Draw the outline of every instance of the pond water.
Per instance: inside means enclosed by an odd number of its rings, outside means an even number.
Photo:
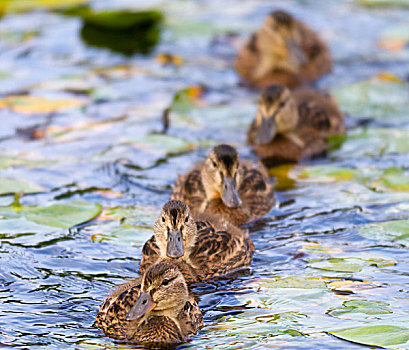
[[[238,47],[272,9],[283,7],[319,31],[330,47],[335,61],[334,71],[317,84],[333,92],[347,115],[348,137],[334,141],[334,149],[325,159],[269,169],[275,180],[279,204],[264,218],[247,226],[256,248],[251,273],[232,280],[197,285],[193,287],[205,316],[203,330],[180,348],[210,349],[317,348],[337,349],[363,346],[356,343],[379,344],[389,338],[388,347],[409,348],[409,291],[409,88],[409,10],[404,7],[365,7],[351,0],[247,1],[237,0],[171,1],[149,1],[149,8],[160,9],[165,17],[160,42],[149,55],[126,56],[101,48],[87,46],[80,37],[81,20],[39,8],[20,13],[5,13],[0,22],[0,178],[0,312],[0,347],[75,349],[129,348],[103,335],[93,324],[99,305],[116,285],[137,276],[143,242],[152,235],[152,226],[177,177],[206,156],[211,146],[226,141],[238,148],[243,159],[256,160],[245,144],[245,131],[255,112],[257,93],[242,87],[230,64]],[[92,0],[91,5],[97,9],[140,9],[147,6],[145,1],[121,0]],[[369,326],[369,336],[354,335],[355,344],[342,339],[349,335],[329,332]],[[162,130],[162,111],[171,105],[170,126],[167,135],[157,133]],[[163,65],[163,54],[173,54],[175,64]],[[91,221],[72,227],[72,222],[85,222],[103,209],[101,214]],[[29,192],[18,199],[7,192]]]

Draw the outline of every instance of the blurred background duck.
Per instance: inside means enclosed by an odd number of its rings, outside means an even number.
[[[273,85],[262,91],[255,118],[248,129],[248,143],[253,146],[254,152],[269,166],[287,162],[294,162],[323,155],[328,150],[327,138],[333,135],[339,135],[345,133],[344,116],[331,96],[322,93],[309,88],[301,88],[291,91],[283,85]]]
[[[190,293],[183,275],[175,265],[167,262],[162,262],[149,268],[142,277],[131,282],[119,286],[102,304],[97,315],[95,325],[103,330],[106,335],[119,339],[143,343],[163,343],[167,344],[180,343],[196,333],[203,324],[201,312],[194,298]]]
[[[266,19],[261,29],[253,34],[239,52],[235,60],[234,66],[239,75],[252,85],[264,87],[274,84],[280,84],[293,87],[315,80],[331,71],[332,67],[332,61],[330,53],[326,45],[313,30],[286,12],[278,10],[271,13]]]
[[[145,244],[142,251],[143,257],[140,268],[140,273],[144,272],[148,267],[160,261],[170,261],[179,267],[188,283],[197,282],[226,275],[251,265],[254,248],[253,244],[246,233],[229,223],[221,223],[216,217],[202,216],[196,219],[192,215],[188,205],[182,201],[171,200],[164,205],[160,216],[155,224],[154,234]]]
[[[228,221],[236,225],[243,224],[268,213],[275,203],[275,198],[273,187],[263,166],[255,167],[239,160],[239,155],[235,148],[228,145],[222,144],[213,148],[205,161],[198,164],[185,175],[179,176],[170,198],[184,201],[189,205],[194,215],[206,213],[222,217],[224,221]]]

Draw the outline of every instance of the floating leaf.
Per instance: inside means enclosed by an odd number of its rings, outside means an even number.
[[[327,284],[327,287],[331,289],[331,290],[338,291],[349,292],[353,293],[366,289],[376,288],[382,286],[382,284],[380,283],[369,281],[346,280],[345,280],[342,280],[338,281],[333,281]]]
[[[352,300],[348,301],[345,301],[342,306],[330,309],[327,313],[332,316],[338,316],[347,314],[358,313],[369,315],[388,314],[392,313],[389,308],[389,304],[377,301],[357,300]]]
[[[310,166],[302,168],[300,175],[299,174],[300,178],[304,178],[313,179],[322,182],[345,181],[349,181],[355,179],[358,175],[358,171],[354,169],[327,165],[318,165],[316,166]]]
[[[294,277],[287,277],[283,278],[279,277],[268,277],[262,278],[252,283],[256,284],[260,287],[267,288],[294,288],[309,289],[322,288],[326,288],[325,282],[322,278],[316,277],[292,276]]]
[[[210,147],[215,145],[215,142],[208,140],[200,140],[190,141],[174,136],[163,134],[149,134],[134,142],[131,143],[139,149],[143,150],[149,153],[165,155],[193,150],[199,147]]]
[[[380,179],[382,185],[388,189],[395,191],[409,191],[409,174],[404,171],[403,169],[394,167],[392,168],[386,169]]]
[[[384,347],[382,346],[398,345],[407,343],[409,339],[409,329],[407,328],[389,325],[380,325],[376,326],[371,326],[351,328],[335,331],[329,331],[327,332],[339,338],[353,342],[366,345],[379,346]]]
[[[396,264],[396,261],[394,260],[378,257],[373,257],[362,255],[362,257],[356,258],[349,257],[345,258],[314,259],[310,260],[309,266],[316,269],[326,270],[340,272],[360,272],[364,266],[374,266],[379,267],[392,266]]]
[[[391,51],[399,51],[403,49],[409,42],[409,23],[407,22],[398,24],[386,29],[382,34],[378,44],[382,48]]]
[[[409,87],[402,81],[397,78],[392,80],[389,76],[382,75],[374,78],[335,89],[333,93],[339,104],[342,109],[358,117],[373,118],[384,120],[393,120],[395,121],[406,120],[407,114],[409,107]]]
[[[409,220],[394,220],[394,221],[372,224],[364,226],[359,229],[359,233],[363,236],[371,239],[387,241],[395,241],[401,244],[409,244]]]
[[[73,98],[69,99],[60,99],[48,98],[39,96],[23,95],[10,95],[0,100],[0,108],[7,108],[20,113],[53,113],[59,111],[65,110],[70,108],[74,108],[82,106],[85,104],[84,100],[77,99]]]
[[[308,265],[311,267],[317,269],[333,271],[340,272],[359,272],[362,270],[362,266],[357,259],[339,258],[334,258],[326,260],[325,259],[319,260],[314,260]]]
[[[395,6],[400,7],[409,7],[409,0],[355,0],[359,3],[365,6],[372,7],[391,7]]]
[[[332,254],[341,253],[344,251],[343,250],[339,248],[325,247],[323,246],[319,243],[306,243],[308,244],[304,244],[300,251],[303,252],[311,254]]]
[[[94,11],[87,7],[78,7],[78,8],[63,12],[67,15],[79,16],[83,21],[83,26],[81,30],[81,36],[88,45],[105,48],[128,55],[138,53],[148,54],[158,42],[160,37],[160,25],[162,21],[162,14],[158,11],[153,10],[139,11],[121,10],[123,11]]]
[[[341,158],[346,159],[368,156],[380,156],[385,154],[398,153],[409,153],[409,130],[405,129],[389,128],[357,128],[348,133],[348,135],[343,136],[344,140],[340,149],[333,151],[332,155]]]
[[[31,11],[38,9],[52,9],[50,10],[62,9],[83,4],[89,2],[89,0],[29,0],[31,1],[23,0],[2,0],[0,4],[0,13],[11,13]]]
[[[138,246],[142,246],[153,234],[153,227],[159,213],[158,209],[152,207],[119,206],[105,209],[98,218],[98,222],[104,221],[104,224],[92,225],[89,226],[85,229],[90,232],[91,239],[98,242],[105,241],[116,242],[119,244],[129,244]]]
[[[73,200],[71,201],[58,202],[44,207],[30,206],[0,206],[0,215],[3,219],[20,218],[22,217],[29,221],[33,222],[40,225],[61,228],[69,228],[93,219],[100,213],[102,209],[101,205],[83,201]]]
[[[44,188],[32,182],[26,181],[26,180],[6,178],[1,178],[0,176],[0,195],[17,193],[17,194],[22,192],[27,194],[29,193],[33,193],[44,192],[45,190]]]

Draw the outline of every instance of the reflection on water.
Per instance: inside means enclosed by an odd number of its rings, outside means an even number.
[[[222,7],[218,1],[154,1],[166,16],[161,41],[151,56],[124,57],[106,50],[87,47],[80,38],[81,20],[41,11],[4,16],[0,22],[0,101],[5,95],[29,93],[46,99],[34,102],[37,113],[25,113],[20,104],[0,109],[0,176],[29,181],[45,188],[47,192],[21,197],[21,204],[43,206],[57,200],[79,199],[101,204],[105,209],[97,219],[69,230],[37,225],[30,221],[7,217],[0,210],[0,347],[37,348],[41,347],[98,349],[114,347],[116,342],[106,337],[92,325],[100,303],[117,284],[137,276],[142,244],[152,233],[151,228],[163,202],[168,201],[175,178],[205,156],[212,145],[224,139],[238,147],[243,158],[253,158],[245,143],[245,130],[253,115],[258,93],[239,87],[237,77],[230,67],[232,56],[240,42],[274,6],[284,7],[322,32],[335,57],[335,71],[320,82],[322,87],[334,89],[387,70],[405,80],[408,73],[408,50],[388,51],[378,47],[378,40],[397,25],[407,23],[408,10],[398,9],[379,10],[363,8],[350,1],[330,1],[319,4],[313,1],[241,2],[229,0]],[[406,178],[409,165],[405,140],[409,125],[402,108],[391,112],[388,108],[375,121],[349,118],[350,137],[326,159],[298,166],[270,170],[277,180],[279,205],[266,217],[247,226],[257,249],[250,274],[231,280],[194,285],[194,290],[205,313],[205,328],[182,348],[257,349],[275,347],[307,349],[322,347],[333,349],[359,347],[329,335],[325,331],[365,325],[385,324],[409,327],[407,281],[409,269],[408,238],[405,223],[387,227],[366,225],[385,221],[408,218],[409,198]],[[198,84],[206,86],[206,93],[192,102],[176,106],[171,113],[169,135],[161,135],[163,110],[168,107],[177,91]],[[349,106],[350,99],[344,89],[340,98],[355,118],[371,118],[364,106]],[[182,65],[163,65],[154,57],[159,53],[178,55],[185,61]],[[352,309],[350,301],[361,301],[382,307],[339,313],[344,308]],[[51,112],[47,99],[57,99],[78,107],[68,108],[55,104]],[[114,6],[135,7],[143,4],[120,0]],[[110,5],[110,1],[96,0],[92,2],[98,10]],[[0,205],[8,205],[14,200],[11,196],[0,196]],[[400,92],[395,104],[405,103]]]

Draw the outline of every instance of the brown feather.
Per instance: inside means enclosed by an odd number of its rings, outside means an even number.
[[[234,67],[241,76],[252,85],[260,87],[266,87],[270,85],[284,85],[291,88],[313,81],[330,72],[332,68],[332,61],[330,53],[325,43],[319,38],[318,34],[299,20],[293,19],[293,21],[297,35],[294,39],[306,57],[306,63],[301,66],[297,72],[290,71],[284,68],[277,63],[277,66],[272,66],[270,70],[260,77],[255,77],[255,73],[261,61],[257,38],[259,32],[254,33],[239,52],[235,60]]]
[[[240,225],[268,213],[275,202],[273,187],[263,166],[261,165],[257,168],[244,162],[240,163],[242,178],[238,191],[242,204],[239,208],[231,208],[226,206],[221,199],[215,199],[211,200],[207,203],[206,195],[204,190],[200,173],[203,163],[200,163],[185,175],[179,177],[172,192],[171,199],[175,199],[183,201],[188,204],[195,216],[204,212],[222,217],[236,225]]]
[[[300,88],[292,91],[292,95],[298,107],[299,120],[294,133],[303,143],[302,147],[283,135],[276,135],[273,141],[268,144],[260,145],[253,145],[253,150],[262,160],[266,166],[272,166],[283,163],[296,162],[302,160],[309,159],[324,155],[328,149],[327,139],[331,136],[345,133],[344,116],[331,96],[309,88]],[[256,128],[255,121],[249,126],[248,137],[248,141],[251,145],[251,135],[255,133]]]

